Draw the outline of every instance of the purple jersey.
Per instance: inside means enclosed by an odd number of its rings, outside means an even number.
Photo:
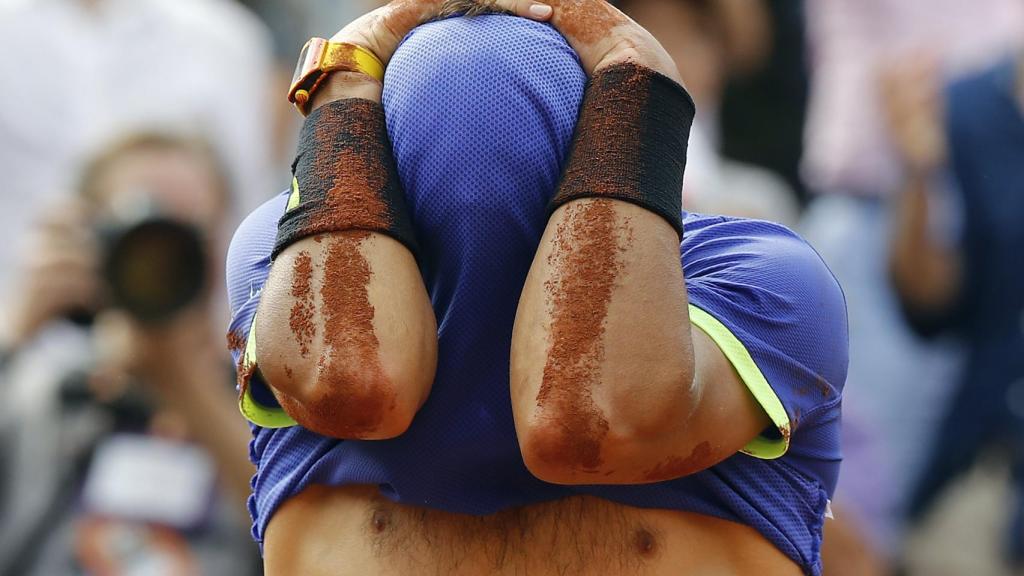
[[[421,270],[438,322],[438,368],[431,394],[405,435],[386,441],[334,440],[295,426],[263,385],[256,381],[241,403],[253,424],[251,458],[257,467],[250,504],[255,539],[261,541],[275,508],[310,485],[372,484],[397,502],[471,514],[488,514],[510,507],[586,494],[634,506],[692,511],[751,525],[810,574],[820,574],[821,528],[838,473],[840,404],[847,363],[846,311],[840,287],[815,252],[802,240],[779,224],[686,214],[680,253],[690,299],[692,322],[716,341],[775,425],[741,452],[708,470],[677,480],[641,486],[557,486],[535,479],[523,465],[513,425],[508,377],[511,333],[520,293],[547,220],[547,209],[568,152],[586,78],[569,46],[553,28],[510,16],[447,19],[420,27],[408,37],[388,67],[383,100],[390,135],[416,229]],[[269,269],[277,222],[284,212],[287,192],[262,205],[239,227],[229,252],[227,270],[232,333],[247,334]]]

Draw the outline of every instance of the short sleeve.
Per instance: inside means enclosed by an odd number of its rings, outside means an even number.
[[[691,322],[715,341],[774,425],[774,429],[763,434],[742,451],[762,459],[780,458],[789,450],[792,439],[810,435],[814,428],[836,422],[848,365],[848,333],[845,300],[838,283],[816,252],[803,240],[782,226],[758,221],[719,219],[716,224],[704,226],[683,241],[682,256],[690,304]],[[825,458],[839,458],[837,437],[825,442],[829,446],[805,447]]]
[[[228,330],[228,341],[235,364],[239,370],[239,408],[245,418],[257,426],[269,428],[278,428],[296,425],[294,421],[285,413],[270,390],[258,376],[258,369],[246,374],[245,366],[254,362],[256,340],[252,330],[263,287],[269,274],[271,266],[271,254],[274,246],[278,221],[284,212],[289,195],[285,192],[266,202],[250,214],[240,225],[233,238],[228,251],[226,266],[226,280],[231,318]]]

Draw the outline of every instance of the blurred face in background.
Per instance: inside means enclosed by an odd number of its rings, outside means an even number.
[[[83,189],[94,228],[99,233],[100,249],[97,262],[104,263],[101,268],[117,301],[127,305],[123,298],[128,297],[151,310],[171,310],[187,302],[212,304],[207,298],[222,275],[223,236],[228,197],[226,178],[216,158],[204,144],[161,136],[140,136],[100,157],[87,175]],[[146,315],[141,309],[132,307],[136,314]]]
[[[218,235],[226,209],[226,192],[224,183],[214,160],[196,148],[151,146],[127,151],[109,160],[97,176],[92,187],[95,191],[91,196],[95,213],[101,219],[106,215],[120,215],[143,204],[152,204],[158,207],[162,215],[196,226],[209,238]]]
[[[631,0],[618,3],[623,11],[654,35],[676,62],[686,87],[695,100],[698,107],[715,107],[721,93],[725,74],[726,56],[719,23],[712,3],[707,0]]]

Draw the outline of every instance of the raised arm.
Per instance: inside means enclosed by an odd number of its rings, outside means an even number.
[[[436,323],[413,253],[415,243],[384,128],[380,76],[402,38],[417,25],[437,17],[495,7],[530,17],[529,3],[440,0],[395,0],[346,26],[330,40],[357,48],[333,53],[339,67],[314,90],[295,168],[296,186],[279,230],[275,261],[263,291],[255,322],[255,362],[242,366],[243,386],[247,375],[259,373],[291,420],[319,433],[340,438],[381,439],[397,436],[405,431],[430,391],[436,365]],[[378,73],[377,79],[367,75],[367,61]]]
[[[380,73],[402,38],[413,26],[437,14],[441,2],[394,2],[355,21],[333,37],[331,41],[360,47],[362,54],[337,52],[343,68],[330,74],[314,92],[294,168],[296,178],[286,213],[279,224],[275,260],[264,288],[255,323],[257,369],[285,412],[301,425],[322,434],[339,438],[382,439],[403,434],[429,393],[436,365],[436,322],[414,257],[415,241],[387,138],[382,111]],[[376,71],[366,69],[366,58],[379,61]]]
[[[257,320],[259,370],[284,409],[298,423],[321,434],[341,438],[379,439],[397,436],[406,429],[430,390],[436,362],[436,324],[413,254],[401,244],[384,234],[365,232],[339,232],[316,236],[297,242],[278,256],[265,286]]]
[[[513,335],[511,362],[511,392],[518,437],[526,464],[541,480],[569,484],[658,482],[699,471],[737,452],[771,424],[718,346],[690,323],[686,286],[679,260],[682,176],[692,105],[679,83],[678,70],[652,36],[605,2],[587,1],[554,3],[553,22],[574,46],[591,78],[577,127],[576,141],[549,221],[522,294]]]
[[[934,197],[929,188],[946,162],[947,152],[941,93],[936,63],[916,59],[897,64],[883,74],[883,100],[892,137],[903,163],[904,181],[894,200],[893,227],[889,253],[889,267],[891,280],[912,324],[921,331],[930,332],[935,318],[945,317],[953,306],[961,289],[962,257],[958,249],[936,239],[932,228]]]

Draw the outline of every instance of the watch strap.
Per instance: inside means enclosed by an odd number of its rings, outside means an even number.
[[[381,82],[384,78],[384,66],[377,56],[367,49],[351,43],[329,42],[326,47],[321,70],[326,73],[338,71],[361,72]]]
[[[318,44],[315,59],[315,68],[304,75],[298,74],[289,93],[289,99],[304,116],[309,112],[308,106],[315,92],[332,72],[344,71],[364,74],[382,83],[384,76],[384,65],[373,52],[356,44],[344,42],[332,42],[313,37],[307,44],[300,61],[300,72],[303,68],[303,61],[308,57],[305,52]],[[300,87],[302,82],[309,85]],[[313,83],[308,83],[311,77]]]

